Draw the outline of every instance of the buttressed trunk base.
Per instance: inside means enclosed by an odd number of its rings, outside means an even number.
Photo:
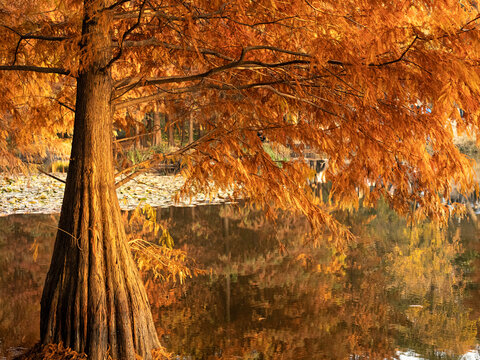
[[[78,80],[77,107],[71,158],[57,236],[50,268],[47,277],[41,303],[41,340],[43,344],[62,342],[66,346],[89,355],[89,359],[103,359],[106,354],[118,359],[135,359],[135,352],[149,360],[151,351],[159,345],[147,297],[136,266],[132,258],[123,225],[115,188],[112,152],[112,132],[109,101],[108,97],[94,94],[110,94],[110,80],[108,76],[88,74]]]

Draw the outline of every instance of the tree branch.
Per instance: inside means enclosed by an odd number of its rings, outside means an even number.
[[[18,41],[14,51],[14,57],[11,65],[14,66],[17,60],[17,58],[18,53],[22,40],[22,39],[21,37]]]
[[[148,39],[136,41],[124,41],[124,48],[131,47],[156,46],[160,46],[168,49],[186,51],[195,52],[199,52],[204,55],[210,55],[215,56],[222,59],[230,61],[234,61],[235,59],[214,50],[204,48],[200,48],[196,49],[192,47],[186,46],[176,45],[161,41],[157,40],[157,39],[153,37]]]
[[[169,90],[165,90],[149,95],[133,99],[128,99],[121,102],[117,102],[113,104],[114,110],[119,110],[139,104],[157,100],[164,98],[169,95],[173,95],[193,92],[210,89],[223,91],[234,90],[238,91],[243,90],[268,86],[282,84],[292,84],[294,81],[282,80],[275,80],[275,81],[251,83],[240,85],[235,85],[227,84],[223,85],[209,84],[199,84],[192,86]]]
[[[212,68],[202,73],[184,76],[174,76],[158,78],[136,78],[126,79],[116,84],[116,90],[119,91],[126,90],[121,96],[127,92],[139,86],[146,86],[179,83],[200,80],[217,73],[232,69],[246,69],[255,67],[256,68],[272,68],[285,67],[293,65],[306,65],[310,64],[310,60],[302,60],[300,59],[274,63],[266,63],[259,61],[242,61],[244,54],[243,52],[239,60],[214,68]],[[118,98],[119,96],[114,97]]]
[[[276,19],[268,21],[263,21],[250,24],[242,22],[228,16],[222,15],[224,11],[225,5],[220,7],[220,9],[211,13],[203,13],[191,16],[192,17],[171,15],[166,13],[162,11],[156,11],[146,12],[144,16],[155,17],[159,17],[168,21],[177,21],[182,22],[190,20],[213,19],[219,19],[228,20],[240,25],[250,27],[254,27],[264,25],[271,25],[275,24],[280,23],[286,20],[298,18],[297,15]],[[135,18],[137,15],[137,11],[133,11],[129,12],[119,13],[114,15],[114,19],[118,20]]]
[[[39,35],[30,33],[24,34],[22,34],[16,30],[6,25],[0,25],[1,26],[13,32],[17,35],[23,40],[34,39],[38,40],[53,41],[63,41],[68,39],[71,37],[63,36],[57,36]]]
[[[150,17],[160,17],[167,20],[172,21],[185,21],[189,19],[195,20],[216,18],[220,19],[225,17],[218,16],[223,12],[223,8],[219,9],[219,10],[212,13],[207,13],[195,15],[189,18],[185,17],[169,15],[164,12],[159,10],[157,11],[145,11],[143,16]],[[115,20],[119,20],[137,18],[138,16],[138,11],[134,11],[126,12],[115,14],[114,17]]]
[[[71,76],[70,72],[62,68],[50,67],[43,67],[28,65],[0,65],[0,71],[28,71],[42,73],[53,74],[57,74]]]
[[[49,99],[56,101],[58,104],[73,112],[77,111],[75,109],[75,108],[57,99],[53,97],[49,97]]]
[[[313,102],[301,97],[282,92],[278,90],[271,86],[265,86],[265,88],[270,90],[274,93],[281,97],[288,98],[301,102],[305,103],[314,107],[326,113],[335,117],[342,118],[340,119],[345,120],[346,119],[342,116],[336,113],[326,109]]]
[[[226,19],[240,25],[250,27],[252,28],[263,25],[272,25],[277,24],[281,25],[282,26],[288,26],[280,23],[286,20],[298,18],[298,17],[299,16],[295,15],[294,16],[290,16],[282,18],[272,20],[253,23],[252,24],[241,22],[233,18],[226,16],[225,16],[221,18]]]
[[[312,55],[309,54],[304,52],[298,52],[280,48],[272,46],[263,45],[259,45],[257,46],[249,46],[241,50],[245,53],[246,53],[250,51],[261,50],[270,50],[270,51],[283,53],[296,56],[312,58]]]
[[[102,68],[102,70],[104,70],[110,67],[114,62],[120,58],[123,52],[123,43],[128,35],[136,29],[140,24],[141,20],[144,10],[145,5],[147,0],[144,0],[141,5],[136,23],[129,28],[128,30],[123,33],[122,38],[119,45],[119,50],[115,56],[114,55],[107,64],[107,65]]]
[[[417,39],[419,39],[418,35],[416,35],[413,40],[402,53],[398,58],[393,60],[382,63],[376,64],[372,63],[368,65],[370,66],[379,67],[389,65],[395,63],[400,62],[415,43]]]
[[[13,32],[20,37],[15,48],[14,53],[14,57],[11,65],[14,66],[17,60],[17,57],[20,46],[23,40],[27,40],[32,39],[50,41],[62,41],[69,38],[67,37],[38,35],[30,33],[26,34],[22,34],[16,30],[6,25],[0,25],[1,26]]]
[[[25,34],[27,35],[22,35],[22,39],[25,40],[35,39],[36,40],[53,41],[58,42],[70,39],[70,37],[58,36],[48,36],[29,34]]]
[[[41,173],[54,179],[65,184],[66,182],[66,181],[55,176],[51,174],[44,171],[37,167],[37,170]]]

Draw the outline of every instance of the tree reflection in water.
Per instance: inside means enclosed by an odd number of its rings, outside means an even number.
[[[5,355],[6,350],[10,347],[19,346],[27,347],[39,340],[40,300],[44,280],[49,267],[51,254],[53,250],[53,242],[56,232],[56,225],[58,221],[58,216],[50,215],[14,215],[6,217],[0,217],[0,356]]]
[[[477,236],[470,223],[442,232],[427,224],[412,228],[381,204],[376,211],[362,209],[355,213],[337,214],[342,222],[349,224],[358,240],[339,250],[327,242],[315,247],[309,237],[308,224],[301,218],[282,213],[275,224],[265,220],[258,212],[226,205],[202,207],[160,209],[157,214],[158,220],[166,226],[175,240],[175,247],[185,250],[208,274],[189,279],[183,284],[146,281],[155,319],[164,344],[171,352],[195,359],[340,359],[357,358],[382,359],[396,357],[398,351],[412,350],[424,358],[458,358],[476,345],[477,320],[479,313],[477,284],[480,278],[478,267],[473,266],[478,248]],[[30,346],[38,337],[38,330],[30,324],[38,322],[38,302],[55,231],[55,217],[29,215],[0,218],[0,356],[7,346]],[[40,246],[37,262],[33,261],[31,248],[35,241]]]
[[[413,229],[382,205],[376,211],[362,210],[355,214],[338,214],[358,236],[358,241],[339,252],[328,243],[316,248],[303,241],[309,228],[303,220],[284,215],[274,224],[268,223],[257,214],[223,208],[211,208],[204,213],[194,209],[195,221],[185,209],[176,209],[170,227],[177,244],[183,247],[206,267],[214,269],[212,275],[191,280],[186,285],[176,287],[178,301],[168,306],[156,306],[157,322],[164,331],[163,340],[173,352],[203,359],[220,355],[224,358],[327,359],[345,359],[351,357],[381,359],[395,357],[398,351],[411,349],[425,358],[456,358],[476,345],[476,324],[463,300],[466,295],[463,270],[454,263],[464,251],[459,241],[459,232],[442,232],[427,223]]]

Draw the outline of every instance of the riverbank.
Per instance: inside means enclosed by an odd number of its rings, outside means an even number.
[[[14,176],[0,175],[0,216],[5,216],[13,214],[27,214],[42,213],[47,214],[60,212],[64,191],[64,183],[42,174],[27,176],[22,175]],[[140,202],[144,202],[155,207],[184,206],[190,206],[215,203],[224,203],[228,198],[228,194],[220,194],[215,198],[211,199],[203,194],[198,194],[195,199],[175,202],[173,198],[175,194],[184,184],[184,179],[180,176],[163,176],[147,173],[139,176],[116,190],[122,210],[130,210],[136,208]],[[54,174],[61,179],[65,179],[66,174]]]

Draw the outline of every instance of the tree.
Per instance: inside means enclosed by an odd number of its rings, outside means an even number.
[[[441,196],[448,197],[453,181],[463,192],[473,187],[471,163],[453,145],[452,120],[460,132],[478,133],[480,79],[477,71],[479,48],[479,14],[474,1],[401,2],[381,1],[237,1],[77,0],[65,1],[38,1],[2,2],[0,17],[0,115],[1,168],[15,169],[15,158],[38,152],[74,119],[71,158],[55,248],[42,299],[41,343],[59,342],[99,360],[109,351],[113,358],[134,359],[136,353],[147,359],[159,344],[151,316],[146,294],[130,255],[120,217],[112,155],[112,124],[125,122],[124,110],[134,108],[144,112],[151,111],[156,101],[163,100],[167,107],[174,107],[193,94],[196,98],[197,121],[207,130],[201,138],[166,156],[184,156],[186,183],[181,195],[228,189],[265,207],[271,213],[274,206],[300,211],[308,217],[315,228],[326,225],[338,240],[352,235],[329,215],[332,208],[358,206],[358,193],[364,193],[364,204],[373,204],[382,195],[400,212],[409,212],[416,203],[416,214],[445,219],[449,211],[441,202]],[[331,200],[328,204],[319,203],[307,187],[308,167],[300,161],[285,162],[279,167],[264,150],[256,132],[261,131],[270,141],[288,146],[297,153],[307,146],[330,157],[327,177],[332,183]],[[120,171],[129,178],[164,157],[156,157],[133,168]]]

